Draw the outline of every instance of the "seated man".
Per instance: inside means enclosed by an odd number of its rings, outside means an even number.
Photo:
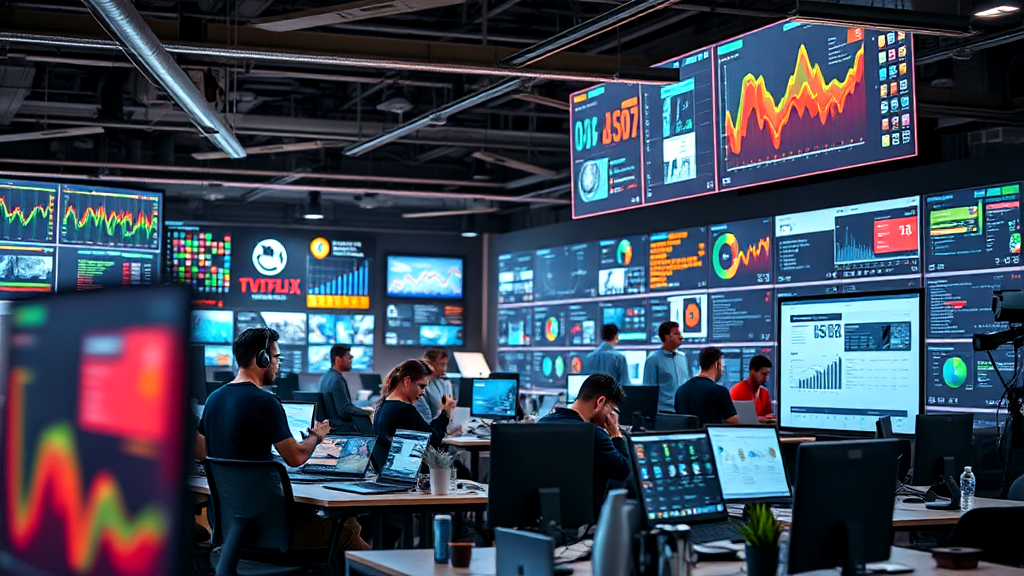
[[[760,422],[775,422],[775,417],[769,393],[766,387],[772,366],[770,359],[763,355],[755,355],[749,363],[749,378],[736,384],[729,390],[732,401],[754,401],[757,414]]]
[[[631,468],[626,442],[618,426],[618,415],[615,410],[625,399],[625,394],[621,386],[611,376],[604,374],[593,374],[584,381],[574,404],[568,408],[555,408],[553,412],[541,419],[538,423],[552,423],[565,422],[569,423],[590,422],[594,424],[594,477],[593,493],[595,518],[599,512],[609,489],[609,482],[624,482],[630,476]]]
[[[675,410],[677,414],[687,414],[697,416],[701,425],[726,423],[739,424],[739,419],[728,389],[717,384],[722,375],[722,351],[714,347],[707,347],[700,352],[699,359],[701,371],[697,376],[689,380],[677,389],[675,395]]]
[[[280,368],[280,353],[277,343],[280,335],[273,329],[261,327],[247,329],[238,336],[233,345],[233,352],[239,368],[237,376],[208,397],[199,425],[194,450],[196,459],[203,460],[208,456],[236,460],[270,461],[272,457],[270,448],[273,444],[288,466],[299,466],[305,463],[330,429],[329,421],[317,422],[301,444],[291,434],[282,404],[276,396],[262,389],[272,383]],[[329,546],[333,527],[331,521],[310,516],[297,519],[292,544],[296,549]],[[347,518],[335,544],[342,550],[366,550],[370,547],[360,538],[360,527],[354,518]]]

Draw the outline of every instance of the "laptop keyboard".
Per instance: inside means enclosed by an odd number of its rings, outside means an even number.
[[[353,483],[351,485],[360,487],[368,491],[395,492],[412,488],[411,486],[408,487],[383,483],[379,483],[371,481],[362,481]]]
[[[725,540],[733,542],[739,542],[743,540],[742,536],[737,528],[730,521],[725,521],[708,524],[700,524],[690,525],[691,531],[690,533],[691,541],[698,544],[705,544],[711,542]]]
[[[341,479],[337,476],[322,475],[301,473],[299,474],[289,474],[290,481],[295,484],[306,484],[330,482],[335,482]]]

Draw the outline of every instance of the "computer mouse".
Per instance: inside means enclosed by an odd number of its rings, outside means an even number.
[[[925,502],[923,498],[915,497],[910,497],[903,499],[903,503],[916,504],[922,504]]]

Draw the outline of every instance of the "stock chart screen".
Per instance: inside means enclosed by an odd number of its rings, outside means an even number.
[[[575,298],[592,297],[597,296],[597,281],[598,247],[595,242],[537,250],[534,255],[534,277],[533,284],[535,301],[542,301]]]
[[[1021,264],[1021,232],[1020,183],[993,187],[966,189],[925,196],[925,203],[927,230],[925,259],[928,272],[938,272],[1016,266]]]
[[[993,290],[1012,289],[1020,289],[1022,280],[1021,272],[1000,272],[998,273],[982,273],[930,278],[926,278],[927,304],[927,338],[971,338],[974,333],[991,332],[1006,329],[1006,323],[994,322],[992,310],[992,294]]]
[[[643,235],[601,240],[599,244],[598,296],[610,296],[630,294],[641,294],[646,291],[647,275],[647,257],[648,237]]]
[[[387,259],[387,296],[403,298],[447,299],[462,299],[463,258],[389,255]]]
[[[499,303],[520,303],[533,301],[533,286],[534,276],[532,251],[499,255],[498,263],[498,283]]]
[[[919,197],[915,196],[884,202],[856,205],[838,208],[835,215],[835,265],[840,278],[845,280],[865,277],[920,273],[919,218]]]
[[[768,342],[774,340],[775,331],[773,290],[753,289],[752,290],[734,291],[710,294],[710,342]]]
[[[786,22],[772,25],[719,45],[716,49],[716,86],[719,129],[718,174],[719,189],[737,188],[916,155],[916,120],[914,108],[914,69],[911,37],[904,33],[843,26]]]
[[[663,86],[642,86],[644,124],[645,192],[644,203],[648,204],[685,198],[716,191],[715,180],[715,126],[713,110],[713,62],[710,48],[661,63],[658,67],[679,69],[680,82]]]
[[[770,284],[772,275],[772,255],[771,251],[772,233],[772,218],[769,217],[710,226],[710,259],[711,265],[710,288],[723,287],[750,286],[761,284]]]
[[[612,83],[600,85],[571,95],[570,124],[573,199],[572,206],[574,219],[641,205],[643,198],[642,163],[642,137],[640,111],[640,90],[638,85]]]
[[[61,204],[60,243],[148,250],[159,250],[162,194],[96,187],[82,187],[75,185],[61,185]]]
[[[974,409],[994,409],[1007,406],[1003,397],[1005,389],[999,375],[1008,382],[1014,372],[1013,348],[1002,348],[992,351],[992,358],[985,352],[975,352],[971,343],[953,343],[931,344],[927,347],[927,374],[926,402],[927,406]]]
[[[654,234],[650,236],[649,258],[650,262],[650,292],[686,290],[706,287],[708,283],[707,250],[707,227],[695,227],[694,228]]]

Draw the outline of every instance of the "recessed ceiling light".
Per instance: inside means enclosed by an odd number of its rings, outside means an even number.
[[[304,213],[303,218],[309,220],[321,220],[325,218],[320,201],[320,192],[316,191],[311,191],[309,194],[309,198],[305,213]]]
[[[975,13],[974,16],[978,18],[996,18],[1018,12],[1021,7],[1014,5],[1004,4],[982,10]]]

